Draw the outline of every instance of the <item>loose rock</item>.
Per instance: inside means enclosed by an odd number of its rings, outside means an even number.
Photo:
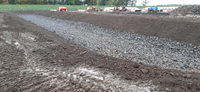
[[[141,71],[145,74],[149,72],[147,69],[141,69]]]

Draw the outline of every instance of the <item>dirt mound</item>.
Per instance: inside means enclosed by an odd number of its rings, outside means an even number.
[[[185,5],[187,6],[182,6],[174,10],[169,14],[172,16],[186,16],[187,14],[198,15],[200,14],[200,5]]]

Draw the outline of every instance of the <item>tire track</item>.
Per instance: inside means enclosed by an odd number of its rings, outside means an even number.
[[[19,60],[24,62],[15,61],[18,63],[14,64],[12,60],[5,60],[0,62],[4,64],[2,64],[1,67],[5,66],[6,68],[1,70],[0,76],[2,76],[0,80],[4,80],[4,85],[0,85],[2,90],[6,92],[7,91],[31,92],[41,91],[52,92],[58,91],[69,92],[80,92],[78,91],[87,92],[111,92],[115,91],[116,92],[141,91],[150,91],[150,88],[156,88],[152,84],[147,82],[142,83],[146,85],[136,86],[136,84],[142,84],[140,83],[133,83],[126,81],[122,80],[118,77],[115,76],[110,73],[106,74],[102,74],[99,70],[83,65],[76,68],[65,68],[53,66],[46,66],[41,62],[36,62],[43,57],[38,56],[34,56],[34,55],[31,50],[34,49],[39,48],[46,49],[41,45],[37,45],[40,44],[32,40],[28,40],[30,35],[29,33],[24,33],[21,35],[22,33],[19,33],[4,31],[2,36],[0,36],[0,38],[4,40],[4,42],[8,48],[4,50],[11,52],[18,51],[19,53],[18,57],[17,56],[13,57],[13,60]],[[10,54],[0,53],[5,55],[5,57],[9,57],[17,54],[15,53]],[[38,37],[33,35],[32,37]],[[49,43],[50,46],[53,43]],[[21,58],[22,59],[15,59],[17,58]],[[45,42],[42,44],[46,44]]]
[[[0,29],[2,27],[3,17],[3,13],[0,13]]]

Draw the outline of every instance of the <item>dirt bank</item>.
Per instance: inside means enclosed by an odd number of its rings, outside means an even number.
[[[108,91],[125,91],[123,92],[132,91],[146,91],[141,89],[148,88],[153,91],[172,91],[181,92],[200,91],[200,74],[196,73],[187,73],[175,70],[162,69],[155,66],[145,65],[141,63],[136,63],[131,61],[123,60],[107,56],[99,55],[80,46],[55,34],[22,19],[16,16],[9,13],[1,13],[3,16],[1,23],[2,28],[0,30],[0,53],[1,57],[0,64],[1,62],[0,69],[0,82],[1,80],[0,89],[5,92],[12,91],[19,92],[26,91],[30,92],[31,91],[35,92],[38,91],[50,92],[59,91],[67,92],[65,91],[76,92],[81,91],[86,92],[91,91],[95,92]],[[115,80],[119,80],[116,83]],[[87,74],[91,73],[91,75]]]
[[[195,45],[200,45],[200,38],[199,34],[200,34],[199,28],[200,30],[200,19],[196,19],[190,18],[191,19],[179,18],[171,18],[167,15],[147,15],[121,14],[117,14],[97,13],[93,13],[65,12],[60,12],[42,11],[17,11],[12,13],[28,13],[40,15],[50,17],[62,19],[67,20],[78,21],[85,22],[97,25],[98,26],[106,28],[120,29],[121,30],[132,31],[146,35],[151,36],[155,36],[163,38],[167,38],[178,41],[183,42],[191,43]]]

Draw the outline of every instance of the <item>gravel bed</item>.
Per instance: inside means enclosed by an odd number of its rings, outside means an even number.
[[[25,20],[30,21],[50,31],[57,32],[55,33],[65,38],[73,41],[91,50],[100,54],[111,56],[119,58],[126,59],[136,62],[138,62],[151,65],[157,65],[163,68],[182,70],[180,71],[196,72],[200,73],[200,46],[195,46],[191,44],[183,43],[178,42],[170,40],[170,39],[146,36],[132,32],[123,31],[114,29],[109,29],[103,28],[87,23],[56,19],[37,15],[25,14],[20,14],[16,15],[18,16],[25,19]]]

